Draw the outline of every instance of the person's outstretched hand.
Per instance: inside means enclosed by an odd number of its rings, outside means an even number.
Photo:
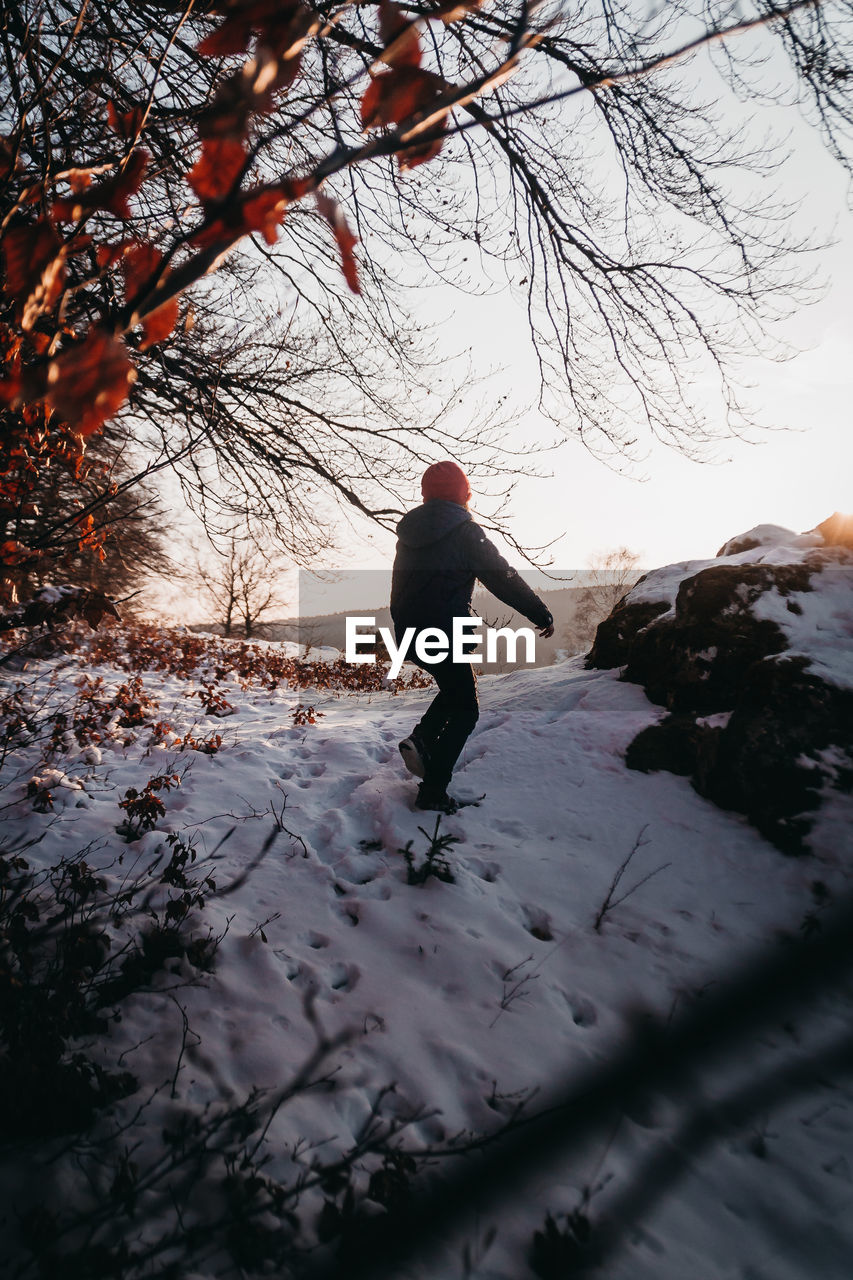
[[[546,627],[540,629],[539,634],[540,638],[550,638],[554,633],[555,628],[553,622]]]

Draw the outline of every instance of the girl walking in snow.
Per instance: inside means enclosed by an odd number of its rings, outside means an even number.
[[[417,633],[434,628],[451,637],[454,618],[471,618],[471,604],[475,581],[479,580],[494,596],[529,619],[543,638],[553,635],[553,618],[545,605],[501,555],[467,511],[472,489],[463,470],[452,461],[442,461],[427,468],[421,480],[423,503],[405,515],[397,526],[398,542],[392,577],[391,610],[398,645],[409,627]],[[479,714],[475,674],[470,661],[455,661],[452,651],[432,663],[415,660],[434,677],[439,691],[419,723],[398,746],[407,769],[421,779],[416,802],[417,808],[452,813],[459,806],[447,792],[453,769]]]

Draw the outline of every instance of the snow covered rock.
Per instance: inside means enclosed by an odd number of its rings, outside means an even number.
[[[798,535],[780,525],[762,524],[727,541],[717,553],[717,558],[734,555],[757,549],[765,550],[771,547],[814,547],[824,545],[825,540],[820,533],[820,528]]]
[[[667,708],[671,715],[637,735],[625,754],[629,767],[646,771],[663,769],[690,776],[697,790],[723,807],[740,811],[785,853],[805,852],[814,814],[828,789],[849,790],[853,774],[853,551],[838,543],[829,545],[820,531],[798,536],[773,525],[762,525],[726,543],[714,561],[684,563],[647,574],[602,623],[587,662],[590,667],[624,666],[624,678],[643,685],[649,699]]]

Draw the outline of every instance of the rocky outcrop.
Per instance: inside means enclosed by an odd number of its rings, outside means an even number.
[[[725,544],[717,560],[648,574],[602,624],[586,663],[594,667],[624,667],[623,678],[643,685],[648,697],[671,713],[659,724],[647,728],[632,741],[625,758],[629,767],[646,771],[663,769],[690,777],[695,789],[721,806],[741,812],[785,853],[806,853],[813,817],[827,788],[849,789],[853,780],[853,666],[849,657],[853,644],[853,556],[837,544],[822,550],[823,534],[795,535],[773,526],[762,526]]]
[[[593,646],[587,658],[587,666],[598,668],[610,668],[623,665],[637,637],[642,634],[650,623],[670,608],[667,601],[631,604],[625,598],[614,607],[609,617],[599,624]]]
[[[721,806],[743,812],[755,826],[787,854],[804,851],[813,812],[818,808],[823,788],[829,784],[850,789],[853,784],[853,692],[830,684],[808,669],[807,658],[782,656],[757,665],[725,727],[719,730],[713,749],[698,753],[693,780],[697,790]]]

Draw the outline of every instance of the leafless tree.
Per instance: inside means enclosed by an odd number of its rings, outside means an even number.
[[[599,553],[591,558],[588,569],[584,576],[586,580],[577,596],[571,621],[566,629],[566,640],[571,652],[577,652],[588,646],[592,641],[597,627],[635,584],[640,576],[638,554],[623,546]]]
[[[230,637],[239,626],[246,640],[258,635],[262,629],[262,619],[270,610],[284,605],[277,578],[280,568],[270,553],[248,538],[232,536],[225,549],[204,561],[197,561],[195,577],[198,583],[217,611],[217,621],[226,637]]]

